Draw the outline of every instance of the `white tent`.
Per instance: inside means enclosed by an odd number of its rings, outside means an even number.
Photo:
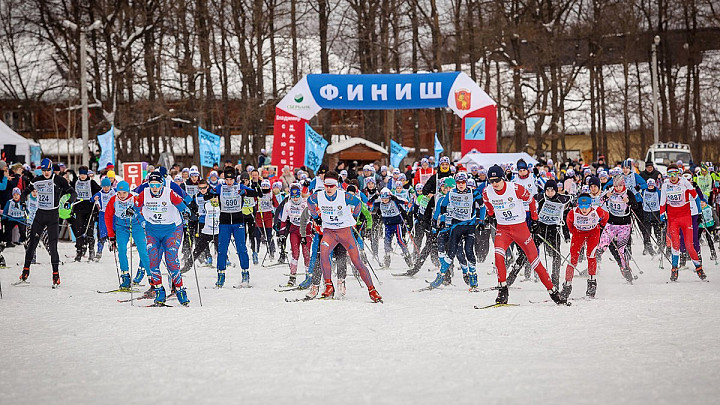
[[[538,161],[525,152],[517,153],[482,153],[475,150],[472,150],[460,159],[459,163],[460,163],[466,166],[470,164],[474,164],[482,166],[486,169],[495,164],[502,165],[502,164],[511,163],[515,164],[520,159],[524,159],[529,164],[537,165]]]
[[[36,142],[30,139],[28,139],[17,133],[2,121],[0,119],[0,147],[7,145],[16,145],[16,155],[24,157],[25,162],[29,163],[31,159],[31,146],[39,147],[40,145]]]

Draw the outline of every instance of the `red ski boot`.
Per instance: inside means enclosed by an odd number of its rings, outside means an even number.
[[[378,302],[383,303],[382,298],[378,292],[376,291],[375,287],[371,287],[368,291],[369,293],[370,299],[371,297],[372,302],[376,303]]]
[[[56,271],[52,273],[52,279],[53,283],[52,288],[54,289],[58,287],[59,287],[60,283],[59,273]]]
[[[326,279],[325,282],[325,290],[321,295],[321,299],[333,299],[335,290],[332,281],[332,279]]]

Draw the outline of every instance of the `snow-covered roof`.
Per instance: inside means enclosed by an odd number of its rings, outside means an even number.
[[[351,137],[344,140],[332,143],[326,148],[326,153],[330,154],[334,154],[350,148],[357,145],[363,145],[381,153],[386,154],[388,153],[386,149],[379,145],[362,138],[356,137]]]

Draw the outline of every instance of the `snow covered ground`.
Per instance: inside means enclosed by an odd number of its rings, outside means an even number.
[[[0,404],[97,404],[258,403],[291,404],[315,403],[388,404],[418,403],[507,404],[586,403],[640,404],[715,403],[720,393],[720,385],[715,385],[720,371],[720,281],[718,266],[706,259],[706,271],[711,283],[702,283],[691,271],[681,271],[678,284],[666,284],[670,269],[658,270],[658,261],[640,255],[641,247],[636,243],[634,256],[644,272],[634,285],[626,285],[608,254],[601,266],[596,301],[575,301],[571,307],[528,303],[549,298],[540,283],[523,282],[510,292],[510,301],[521,306],[476,310],[472,306],[494,303],[495,292],[467,293],[460,277],[454,280],[455,285],[428,292],[412,292],[434,276],[425,269],[414,279],[396,279],[389,273],[404,270],[402,258],[393,256],[393,270],[378,271],[385,304],[371,304],[364,288],[348,277],[348,295],[344,301],[283,302],[285,297],[296,298],[302,293],[279,293],[272,290],[286,280],[287,267],[251,268],[252,289],[210,289],[216,277],[213,269],[197,267],[204,307],[200,307],[192,270],[185,279],[192,307],[146,308],[116,302],[129,294],[99,294],[95,291],[116,288],[117,279],[113,257],[107,252],[99,264],[71,263],[63,256],[73,254],[73,245],[61,242],[61,289],[52,290],[48,254],[43,250],[31,272],[29,287],[12,287],[20,272],[23,250],[18,247],[4,251],[9,268],[0,270],[4,297],[0,302]],[[479,267],[481,288],[496,285],[495,275],[487,275],[491,260]],[[584,295],[585,279],[576,277],[574,298]],[[240,268],[228,269],[228,285],[239,282]]]

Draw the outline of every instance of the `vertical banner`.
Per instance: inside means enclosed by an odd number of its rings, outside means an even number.
[[[487,153],[497,153],[497,123],[496,108],[493,104],[467,114],[463,119],[462,124],[461,151],[463,156],[474,149],[480,152]]]
[[[26,162],[31,165],[31,167],[35,168],[35,165],[39,164],[42,159],[42,153],[41,146],[37,145],[31,145],[30,148],[30,162]]]
[[[213,167],[215,163],[220,164],[221,155],[220,151],[221,137],[210,132],[198,126],[198,132],[200,159],[201,166],[206,167]]]
[[[274,122],[274,132],[273,147],[271,155],[271,161],[277,165],[280,174],[285,166],[289,166],[291,170],[303,166],[305,161],[305,150],[306,132],[305,125],[308,121],[292,114],[286,112],[280,108],[276,108],[276,114]]]
[[[394,168],[398,168],[402,159],[406,157],[408,153],[408,150],[398,143],[391,139],[391,154],[390,158],[391,164]]]
[[[101,154],[98,163],[98,167],[102,169],[106,167],[108,163],[115,164],[115,146],[114,131],[114,127],[111,127],[109,131],[103,134],[97,136],[97,142],[101,149]]]
[[[435,164],[439,166],[439,159],[440,155],[444,150],[438,138],[437,133],[435,133],[435,141],[434,148]]]
[[[305,146],[304,165],[315,172],[317,171],[322,162],[324,156],[325,150],[328,145],[328,141],[323,138],[323,137],[310,127],[309,123],[305,123]]]
[[[143,162],[124,162],[122,165],[122,173],[123,179],[129,183],[131,189],[134,189],[142,183],[144,177],[143,174]]]

